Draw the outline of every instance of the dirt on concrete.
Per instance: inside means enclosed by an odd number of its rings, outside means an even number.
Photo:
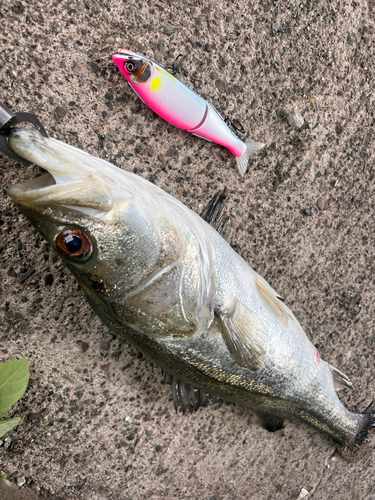
[[[32,111],[39,116],[50,135],[106,159],[155,183],[199,213],[219,188],[228,187],[236,251],[282,295],[325,360],[344,371],[354,383],[355,391],[342,391],[340,397],[350,410],[363,410],[375,395],[374,368],[375,329],[374,114],[375,5],[373,1],[304,0],[285,2],[192,0],[105,2],[97,0],[0,0],[0,99],[15,111]],[[77,283],[57,256],[16,209],[3,190],[1,197],[1,247],[0,360],[30,358],[31,381],[24,397],[9,413],[24,417],[18,428],[10,433],[11,447],[0,446],[0,469],[12,481],[25,477],[21,490],[32,486],[34,491],[54,499],[108,500],[113,499],[296,500],[303,487],[309,492],[308,499],[375,500],[374,434],[368,441],[360,461],[349,463],[341,458],[331,440],[304,424],[287,422],[284,430],[272,434],[261,428],[253,412],[229,404],[218,404],[184,415],[174,413],[169,386],[160,385],[161,371],[119,338],[114,338],[89,308]],[[242,178],[229,151],[174,128],[153,113],[134,95],[110,57],[120,46],[141,52],[157,61],[210,102],[238,128],[244,127],[240,139],[264,141],[267,147],[250,161],[249,172]],[[0,172],[2,188],[30,178],[40,171],[1,157]],[[291,113],[300,113],[305,123],[301,128],[292,127]]]

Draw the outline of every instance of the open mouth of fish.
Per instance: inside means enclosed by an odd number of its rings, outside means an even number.
[[[13,129],[8,139],[9,147],[18,154],[29,161],[38,165],[49,172],[22,183],[13,185],[7,190],[8,194],[16,203],[29,206],[54,205],[63,205],[100,218],[112,210],[113,202],[108,183],[113,184],[113,179],[105,173],[104,164],[110,165],[102,160],[92,157],[86,153],[54,139],[42,137],[38,132],[27,129]]]

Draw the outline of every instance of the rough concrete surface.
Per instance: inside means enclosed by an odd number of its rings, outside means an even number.
[[[204,0],[102,2],[98,0],[0,0],[0,99],[15,110],[32,111],[40,117],[50,135],[106,159],[155,183],[199,213],[219,188],[228,187],[236,250],[285,298],[325,360],[345,371],[355,386],[354,392],[341,391],[341,398],[351,410],[363,410],[375,395],[374,368],[375,324],[374,145],[374,1],[303,0],[284,2]],[[1,317],[0,362],[22,356],[30,359],[31,380],[25,396],[8,414],[23,416],[22,424],[9,434],[11,447],[0,446],[0,469],[12,481],[25,476],[26,485],[45,498],[103,500],[116,499],[271,499],[296,500],[304,487],[311,499],[368,500],[375,498],[374,434],[370,438],[360,460],[353,464],[343,460],[330,439],[303,424],[287,422],[284,430],[271,434],[261,428],[253,412],[226,404],[203,408],[190,415],[175,414],[168,386],[160,385],[161,371],[121,339],[113,337],[91,311],[73,277],[2,191],[1,196]],[[110,58],[119,46],[142,52],[165,66],[185,83],[215,105],[222,114],[246,129],[240,138],[267,142],[265,150],[252,159],[244,179],[237,173],[234,157],[224,148],[203,141],[168,125],[137,99]],[[0,158],[1,187],[30,178],[40,170]],[[303,128],[290,126],[287,118],[295,111],[303,116]]]

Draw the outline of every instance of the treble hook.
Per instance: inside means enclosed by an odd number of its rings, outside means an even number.
[[[245,133],[245,129],[244,128],[238,119],[235,119],[231,120],[228,116],[224,119],[226,123],[237,131],[241,133]]]

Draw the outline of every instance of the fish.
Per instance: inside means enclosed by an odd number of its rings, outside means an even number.
[[[33,129],[11,129],[8,141],[9,146],[17,155],[49,171],[44,175],[8,188],[7,193],[19,209],[60,256],[80,284],[91,307],[111,330],[124,338],[164,371],[166,382],[172,385],[173,400],[176,408],[185,411],[220,400],[241,405],[255,412],[264,428],[273,431],[281,429],[285,419],[302,421],[327,434],[344,450],[356,450],[374,426],[375,416],[370,410],[353,414],[340,402],[336,390],[354,387],[345,374],[322,359],[292,312],[273,288],[238,255],[230,245],[229,221],[223,208],[224,193],[218,193],[201,217],[159,187],[136,175],[52,138],[46,138]]]
[[[171,124],[204,139],[217,143],[227,148],[235,155],[239,172],[244,175],[247,169],[249,158],[266,145],[260,142],[245,143],[236,136],[227,125],[219,113],[212,104],[205,100],[190,89],[158,63],[144,56],[125,49],[118,49],[118,53],[113,55],[113,59],[131,87],[142,101],[146,104],[156,113]]]

